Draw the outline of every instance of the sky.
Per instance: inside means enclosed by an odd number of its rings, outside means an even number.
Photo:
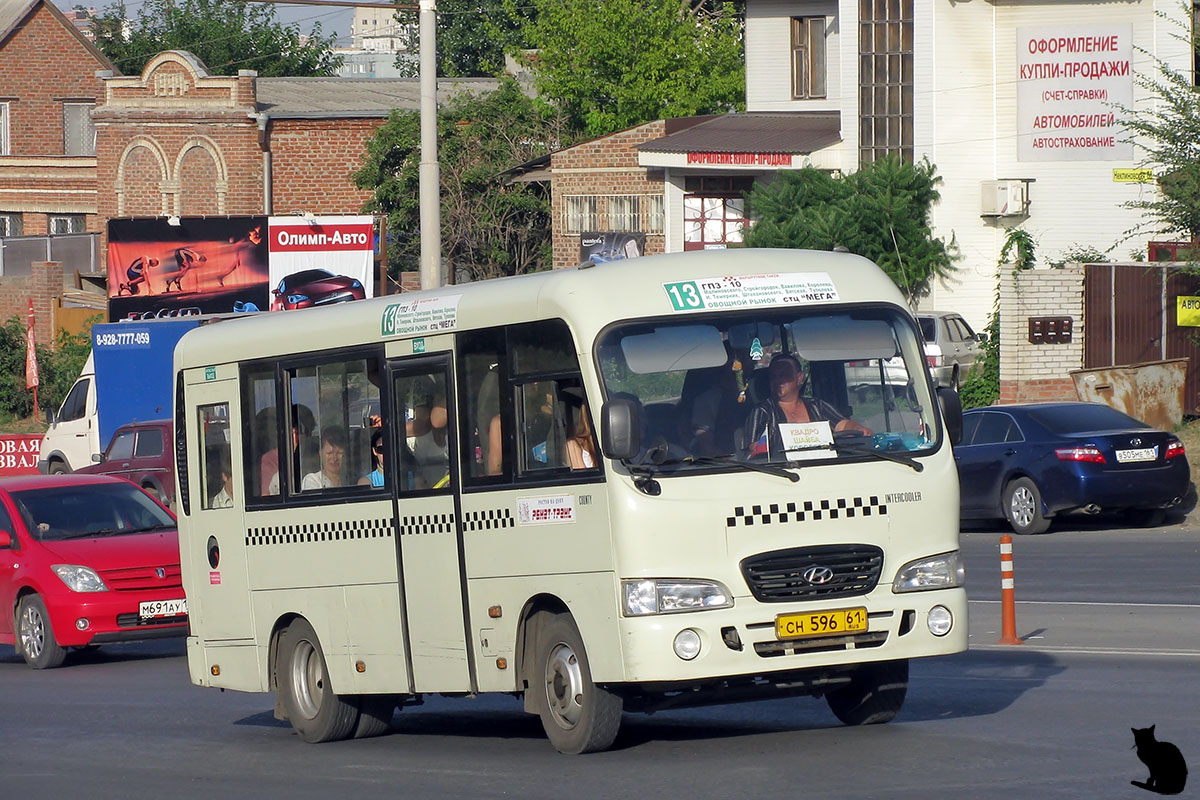
[[[339,37],[338,46],[350,46],[350,24],[352,13],[350,7],[338,7],[324,8],[308,5],[295,5],[275,4],[276,20],[287,25],[296,24],[302,33],[309,33],[316,22],[321,22],[322,34],[327,37],[335,32]],[[114,4],[111,0],[53,0],[60,9],[68,10],[78,5],[86,8],[95,7],[99,13]],[[128,15],[135,18],[144,0],[124,0]]]

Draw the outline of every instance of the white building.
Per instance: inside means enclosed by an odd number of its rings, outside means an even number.
[[[386,9],[367,7],[354,7],[351,23],[352,49],[374,52],[393,53],[405,51],[414,31],[410,30],[413,26],[402,25],[395,18],[395,9]]]
[[[1147,235],[1116,244],[1142,220],[1139,213],[1121,205],[1152,193],[1152,184],[1131,181],[1141,153],[1123,139],[1112,103],[1145,104],[1145,94],[1134,87],[1134,75],[1157,72],[1147,52],[1186,72],[1194,67],[1188,44],[1175,37],[1186,30],[1159,17],[1187,18],[1186,7],[1177,0],[1134,0],[1130,2],[1030,2],[1026,0],[856,0],[795,2],[746,0],[747,111],[838,112],[842,141],[820,154],[820,161],[848,171],[886,150],[933,162],[944,182],[934,218],[938,236],[955,237],[963,255],[956,276],[935,288],[925,306],[960,309],[975,326],[983,326],[994,303],[997,260],[1008,229],[1019,225],[1034,236],[1041,264],[1077,244],[1112,250],[1113,259],[1128,260],[1131,250],[1146,251]]]

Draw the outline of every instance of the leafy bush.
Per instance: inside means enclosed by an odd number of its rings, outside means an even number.
[[[76,335],[62,330],[58,330],[54,349],[38,344],[37,351],[39,371],[38,399],[41,406],[38,417],[45,418],[45,410],[58,408],[81,370],[90,352],[90,325],[100,320],[99,314],[88,322],[88,331]],[[0,424],[31,416],[33,409],[33,393],[25,386],[26,331],[24,321],[15,316],[0,326]]]

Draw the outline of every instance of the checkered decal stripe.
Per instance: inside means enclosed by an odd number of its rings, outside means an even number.
[[[732,527],[791,523],[861,517],[882,516],[887,514],[887,504],[881,503],[878,496],[843,498],[776,504],[735,507],[733,516],[727,517],[727,526]]]
[[[487,530],[495,530],[515,527],[515,521],[511,509],[506,508],[466,512],[464,516],[464,529],[469,532]]]
[[[454,522],[455,518],[453,514],[427,514],[429,515],[402,516],[401,535],[446,534],[454,533]]]
[[[369,520],[346,520],[333,522],[256,528],[248,528],[245,543],[246,547],[323,542],[332,542],[381,538],[391,538],[394,534],[394,527],[390,519],[373,519]]]

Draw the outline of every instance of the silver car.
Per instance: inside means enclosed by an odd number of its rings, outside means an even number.
[[[930,311],[915,314],[923,337],[925,355],[936,385],[950,387],[958,390],[982,355],[982,343],[986,341],[986,334],[976,334],[959,313]]]

